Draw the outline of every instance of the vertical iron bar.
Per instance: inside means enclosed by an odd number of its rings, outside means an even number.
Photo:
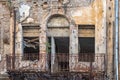
[[[90,58],[90,71],[89,76],[89,80],[92,80],[92,55],[89,55],[88,58]]]
[[[107,71],[107,64],[106,60],[107,62],[106,57],[107,56],[103,55],[104,57],[104,73],[103,77],[105,80],[105,76]]]
[[[12,57],[13,57],[12,60],[13,58],[12,64],[12,68],[15,69],[15,46],[16,38],[15,40],[16,36],[16,12],[15,7],[13,11],[14,13],[14,28],[13,41],[13,50]]]

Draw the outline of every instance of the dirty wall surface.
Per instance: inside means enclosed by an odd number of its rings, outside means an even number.
[[[18,55],[22,56],[23,52],[22,40],[23,32],[22,26],[26,25],[32,25],[36,26],[36,25],[40,27],[39,32],[39,36],[40,54],[45,57],[43,57],[39,60],[40,64],[39,65],[42,71],[45,71],[47,67],[46,65],[47,61],[47,59],[45,58],[47,51],[46,52],[47,34],[47,24],[49,19],[52,15],[59,14],[64,16],[68,19],[70,27],[69,25],[70,49],[70,53],[68,54],[75,55],[73,54],[77,55],[78,51],[78,41],[77,37],[79,37],[78,32],[78,25],[94,25],[95,27],[95,52],[98,56],[99,54],[101,55],[106,53],[106,5],[104,2],[104,0],[71,0],[73,1],[66,0],[62,3],[60,2],[49,0],[48,1],[34,0],[11,0],[11,4],[16,7],[16,19],[17,23],[16,28],[16,55]],[[13,44],[12,43],[13,39],[12,36],[14,23],[13,16],[10,19],[10,12],[7,7],[2,4],[0,4],[1,10],[4,13],[0,14],[0,24],[1,34],[0,38],[1,50],[0,48],[1,54],[10,54],[13,52],[12,49]],[[69,61],[70,61],[70,70],[72,71],[76,71],[80,64],[81,64],[76,57],[76,59],[75,59],[71,57]],[[26,63],[25,62],[20,60],[20,64]],[[33,35],[35,34],[30,34]]]

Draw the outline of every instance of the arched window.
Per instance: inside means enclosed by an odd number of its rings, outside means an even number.
[[[47,25],[48,32],[47,30],[47,36],[50,37],[52,36],[57,37],[68,37],[69,35],[69,22],[67,18],[63,15],[58,14],[54,14],[56,15],[52,15],[48,20]]]
[[[62,71],[67,70],[68,72],[69,68],[69,55],[68,57],[69,53],[69,30],[70,32],[69,27],[69,23],[68,19],[64,16],[59,14],[54,14],[56,15],[52,15],[49,19],[47,23],[47,29],[48,29],[47,33],[48,39],[48,43],[50,44],[50,48],[49,49],[51,50],[47,50],[49,51],[47,52],[51,54],[51,63],[59,64],[57,65],[59,66],[53,66],[55,65],[51,64],[51,68],[52,66],[51,71],[53,71],[54,73],[55,68],[59,68],[58,70]],[[54,58],[52,57],[56,56],[57,57],[57,61],[55,62]],[[65,60],[61,61],[63,59],[63,55]]]

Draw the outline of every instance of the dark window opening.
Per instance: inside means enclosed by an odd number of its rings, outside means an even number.
[[[58,71],[69,71],[69,38],[67,37],[54,37],[54,42],[55,40],[54,44],[55,42],[55,63],[59,65],[55,67],[58,67]],[[49,37],[48,40],[48,53],[51,53],[51,47],[50,47],[52,43],[51,42],[51,37]],[[50,62],[51,58],[51,55],[49,58],[49,67],[51,70],[51,60]]]
[[[33,60],[31,61],[35,60],[39,60],[39,38],[37,37],[24,37],[23,40],[24,51],[23,55],[23,59],[26,60]]]
[[[51,37],[48,37],[47,39],[47,43],[46,47],[47,47],[48,59],[47,57],[48,61],[48,66],[50,71],[51,69]]]
[[[69,51],[69,38],[67,37],[55,37],[55,41],[56,49],[56,53],[67,53],[68,55]]]
[[[93,37],[80,37],[78,38],[79,44],[79,61],[89,62],[93,62],[95,58],[94,59],[95,55],[95,38]]]
[[[55,37],[56,53],[58,61],[59,70],[62,71],[68,71],[69,69],[69,38],[67,37]]]

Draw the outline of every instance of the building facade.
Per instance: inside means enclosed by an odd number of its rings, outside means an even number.
[[[0,3],[0,12],[1,10],[0,19],[0,61],[1,59],[0,66],[0,74],[4,74],[8,71],[20,71],[18,70],[25,71],[32,71],[47,72],[56,73],[63,72],[76,73],[74,72],[81,73],[89,73],[89,80],[102,80],[106,78],[113,79],[113,53],[114,43],[113,45],[114,25],[114,1],[108,0],[7,0],[2,0]],[[99,77],[97,76],[99,73]],[[107,77],[104,76],[107,75]]]

